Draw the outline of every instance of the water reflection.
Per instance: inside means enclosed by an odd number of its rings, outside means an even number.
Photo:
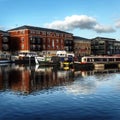
[[[34,91],[39,90],[53,88],[51,87],[63,85],[69,82],[73,81],[73,72],[71,71],[67,71],[55,70],[51,67],[47,68],[42,68],[38,66],[22,66],[24,65],[19,66],[14,65],[11,65],[7,66],[1,66],[0,69],[0,90],[7,90],[9,89],[15,91],[20,91],[20,92],[28,94]]]
[[[98,75],[99,74],[106,74],[110,73],[108,74],[113,73],[119,73],[120,71],[120,69],[106,69],[100,70],[102,69],[94,70],[96,69],[89,71],[76,71],[74,72],[75,76],[76,77],[83,76],[84,77],[96,74]]]
[[[72,81],[74,82],[70,85],[66,87],[67,92],[71,94],[77,95],[82,94],[87,95],[96,93],[98,89],[102,86],[105,86],[103,87],[110,85],[113,86],[114,83],[113,82],[114,79],[117,78],[114,73],[119,73],[120,71],[119,69],[103,69],[105,70],[100,70],[84,71],[75,71],[74,74],[75,81]],[[119,80],[118,82],[117,80],[117,85],[115,85],[115,89],[118,85],[119,84],[120,84]],[[103,89],[104,90],[106,88],[103,88]]]
[[[0,89],[1,93],[3,91],[10,90],[16,92],[20,92],[23,94],[29,94],[36,91],[40,91],[40,90],[53,88],[56,86],[66,86],[64,87],[66,91],[66,92],[74,94],[90,94],[94,93],[98,86],[104,82],[104,81],[109,80],[110,74],[111,73],[113,73],[120,72],[120,70],[118,69],[101,70],[85,71],[61,70],[57,68],[49,67],[45,67],[43,68],[39,66],[35,66],[13,65],[9,65],[5,66],[0,66]],[[109,72],[109,76],[108,74]]]
[[[44,120],[49,119],[53,120],[56,119],[58,120],[63,119],[68,119],[72,120],[76,119],[79,120],[83,119],[88,120],[99,120],[115,118],[113,119],[118,120],[120,119],[120,80],[119,70],[115,70],[94,71],[96,70],[90,71],[86,71],[78,70],[80,71],[72,70],[63,70],[56,68],[49,67],[43,68],[39,66],[24,66],[8,65],[6,66],[0,66],[0,120],[9,120],[9,119],[13,120],[30,119],[28,120],[35,119],[40,119]]]

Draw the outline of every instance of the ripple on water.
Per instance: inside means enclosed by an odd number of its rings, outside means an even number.
[[[112,73],[114,74],[110,74],[98,75],[100,74],[83,77],[80,77],[69,83],[69,82],[62,85],[60,85],[46,89],[38,90],[33,92],[29,94],[21,94],[18,92],[8,91],[10,90],[2,91],[0,93],[0,119],[6,120],[9,119],[15,120],[18,119],[18,120],[25,119],[47,119],[58,120],[67,119],[71,120],[75,119],[82,120],[116,120],[120,119],[120,88],[119,90],[120,82],[120,75],[116,73]]]

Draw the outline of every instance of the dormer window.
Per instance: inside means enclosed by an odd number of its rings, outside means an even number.
[[[41,32],[43,33],[41,34],[46,35],[46,32],[44,31]]]
[[[50,35],[52,33],[48,32],[47,31],[47,35]]]
[[[23,30],[21,30],[20,33],[23,34],[26,32]]]
[[[59,35],[59,33],[56,33],[57,38]]]

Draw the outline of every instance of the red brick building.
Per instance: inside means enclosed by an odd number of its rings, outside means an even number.
[[[26,52],[34,51],[37,52],[39,54],[43,54],[43,55],[47,54],[48,55],[52,55],[56,53],[56,51],[61,50],[66,50],[68,52],[73,52],[73,34],[66,32],[58,30],[44,28],[31,26],[25,26],[18,27],[10,30],[8,31],[10,35],[11,39],[11,51],[14,52],[21,52],[19,51]]]

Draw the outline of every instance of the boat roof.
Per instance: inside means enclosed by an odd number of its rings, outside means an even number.
[[[112,56],[85,56],[81,58],[120,58],[120,56],[116,55]]]
[[[64,51],[57,51],[56,54],[66,54],[68,52]]]

